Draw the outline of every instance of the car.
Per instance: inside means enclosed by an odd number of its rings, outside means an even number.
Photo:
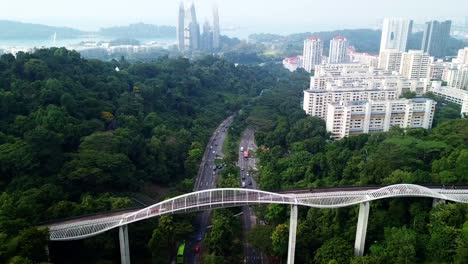
[[[248,185],[252,185],[252,181],[250,180],[249,179]]]
[[[215,154],[217,152],[213,150],[213,152],[211,153]]]
[[[245,175],[242,175],[242,179],[245,180]]]
[[[241,168],[241,171],[244,171],[244,168]]]
[[[218,146],[217,142],[216,144],[215,142],[215,146]]]
[[[194,248],[194,253],[197,254],[200,252],[200,245],[197,243]]]
[[[196,239],[197,241],[201,241],[203,239],[203,235],[201,232],[196,235]]]
[[[246,175],[247,177],[251,175],[247,172]]]
[[[246,186],[244,181],[242,181],[241,186],[243,188],[247,187]]]

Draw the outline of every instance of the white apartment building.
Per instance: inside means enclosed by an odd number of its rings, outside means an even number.
[[[348,56],[347,57],[348,46],[348,42],[346,38],[342,36],[336,36],[330,41],[330,45],[328,63],[332,64],[337,63],[343,63],[347,62]]]
[[[402,55],[404,53],[396,49],[387,49],[385,50],[381,50],[380,54],[379,55],[378,68],[393,72],[394,71],[399,72],[400,70]]]
[[[319,38],[315,36],[310,37],[304,41],[303,56],[303,67],[307,72],[311,72],[315,65],[317,65],[321,64],[322,60],[323,50],[323,43]]]
[[[444,72],[447,67],[447,63],[442,60],[433,61],[433,59],[429,65],[427,79],[430,80],[442,80],[444,73]]]
[[[461,115],[464,116],[468,115],[468,91],[455,88],[454,87],[442,86],[442,82],[438,81],[434,82],[432,82],[432,86],[429,90],[436,95],[441,97],[445,100],[456,104],[461,105]]]
[[[395,90],[368,89],[364,88],[341,88],[343,89],[326,90],[310,89],[304,91],[303,110],[309,115],[316,116],[327,120],[327,108],[329,104],[333,104],[342,101],[352,101],[375,100],[387,100],[398,99],[399,95],[397,91]]]
[[[428,75],[429,66],[431,59],[429,55],[420,50],[410,50],[410,51],[402,54],[400,70],[400,74],[404,76],[409,79],[415,79],[426,78]]]
[[[348,59],[350,63],[355,63],[367,65],[371,67],[377,68],[378,67],[379,57],[375,55],[372,55],[368,53],[363,53],[357,52],[350,48],[351,49],[348,49]]]
[[[458,51],[458,55],[457,58],[453,59],[454,64],[455,63],[462,64],[468,64],[468,47],[463,48],[465,49],[461,49]]]
[[[401,18],[385,18],[383,22],[382,34],[381,38],[380,51],[391,49],[395,49],[401,52],[405,52],[408,40],[408,37],[411,32],[412,28],[412,20]]]
[[[447,86],[455,88],[460,89],[468,90],[468,64],[464,65],[452,65],[452,67],[444,69],[443,76],[442,80],[447,82]]]
[[[379,101],[370,100],[364,101],[343,101],[336,103],[330,103],[327,108],[327,113],[326,126],[328,131],[332,133],[332,138],[339,139],[347,136],[368,133],[384,132],[387,131],[393,126],[398,126],[404,128],[422,128],[429,129],[432,125],[436,102],[430,99],[422,98],[414,99],[387,100]]]
[[[343,89],[371,89],[392,90],[396,90],[400,95],[406,91],[410,91],[414,92],[418,95],[423,95],[427,90],[430,85],[428,79],[410,80],[396,73],[374,68],[368,65],[356,64],[323,64],[315,67],[315,75],[311,78],[310,89],[326,90]]]

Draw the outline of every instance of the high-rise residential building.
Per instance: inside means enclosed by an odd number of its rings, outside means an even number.
[[[450,35],[451,21],[449,20],[441,22],[433,20],[433,21],[426,22],[425,28],[422,41],[421,50],[427,53],[431,56],[438,58],[442,58],[445,54],[446,45]]]
[[[348,46],[348,42],[346,38],[342,36],[336,36],[330,41],[330,45],[328,62],[333,64],[334,63],[342,63],[347,62],[348,56],[347,57]]]
[[[412,30],[413,21],[408,19],[400,18],[385,18],[383,22],[382,34],[381,38],[380,51],[391,49],[395,49],[401,52],[405,52],[407,46],[408,38]]]
[[[322,60],[323,50],[323,43],[318,36],[311,36],[304,41],[303,58],[303,67],[307,72],[311,72],[315,65],[317,65],[321,64]]]
[[[429,65],[427,80],[442,80],[444,72],[447,67],[447,66],[449,63],[443,61],[442,59],[436,60],[435,61],[431,59],[431,63]]]
[[[378,68],[393,72],[394,71],[395,71],[399,72],[401,64],[402,52],[396,49],[390,49],[386,50],[382,50],[379,55],[379,57]]]
[[[458,56],[453,61],[454,63],[463,64],[468,64],[468,47],[466,47],[464,48],[459,50],[458,52]]]
[[[398,99],[399,95],[398,91],[395,89],[385,89],[363,88],[349,88],[348,87],[330,90],[312,89],[304,90],[303,109],[308,115],[316,116],[327,120],[327,108],[329,103],[337,103],[341,101],[352,101],[375,100],[385,100]]]
[[[468,65],[452,65],[452,67],[448,68],[447,67],[444,71],[442,80],[447,82],[447,86],[452,87],[458,89],[468,90]]]
[[[185,15],[185,10],[183,2],[180,2],[178,18],[177,33],[177,37],[178,49],[182,51],[183,49],[184,51],[184,37],[185,21],[184,23]]]
[[[203,32],[201,38],[201,47],[204,51],[211,52],[209,53],[213,52],[214,44],[214,37],[213,39],[214,32],[210,25],[208,21],[206,21],[203,27]]]
[[[220,47],[220,30],[218,9],[216,5],[213,9],[213,27],[207,21],[203,26],[203,33],[200,32],[200,25],[198,22],[194,3],[192,3],[188,9],[184,9],[184,5],[181,1],[179,8],[179,13],[177,29],[178,47],[180,51],[192,52],[200,50],[211,52],[218,50]]]
[[[196,14],[195,5],[192,3],[188,9],[184,9],[182,1],[179,7],[178,29],[177,27],[178,46],[180,51],[194,51],[199,49],[200,45],[200,27],[198,23]]]
[[[361,101],[344,101],[329,104],[327,110],[326,129],[332,133],[332,138],[339,139],[351,135],[356,135],[366,133],[374,133],[387,131],[393,126],[398,126],[404,128],[421,128],[430,129],[432,125],[435,109],[436,102],[430,99],[422,98],[416,98],[414,99],[384,100],[377,101],[373,100]]]
[[[219,17],[219,13],[217,5],[215,5],[213,9],[213,48],[214,50],[218,50],[220,47],[220,28]]]
[[[431,57],[426,53],[420,50],[411,50],[402,54],[400,70],[400,74],[404,76],[409,79],[416,79],[427,78],[429,69],[429,65],[431,62]]]
[[[192,4],[189,11],[191,20],[189,25],[190,31],[190,46],[191,50],[197,50],[199,49],[200,41],[200,27],[198,23],[196,14],[195,5],[193,2]]]

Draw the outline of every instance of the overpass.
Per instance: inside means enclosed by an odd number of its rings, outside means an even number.
[[[459,203],[468,203],[468,186],[462,186],[455,189],[447,189],[441,186],[426,187],[412,184],[398,184],[377,188],[339,188],[324,190],[310,190],[280,193],[267,192],[258,190],[233,188],[204,190],[190,193],[172,198],[134,212],[129,212],[111,216],[73,220],[49,225],[50,241],[66,241],[83,239],[97,235],[115,228],[119,228],[119,232],[121,259],[121,264],[129,264],[130,260],[128,236],[128,224],[163,215],[201,211],[222,208],[262,204],[286,204],[291,205],[288,256],[288,263],[294,263],[298,206],[305,206],[317,208],[338,208],[359,205],[359,211],[355,243],[355,255],[363,255],[367,228],[370,205],[371,201],[389,198],[408,197],[420,197],[433,198],[435,202],[449,201]]]

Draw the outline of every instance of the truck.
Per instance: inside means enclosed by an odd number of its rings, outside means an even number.
[[[243,153],[243,157],[246,159],[249,157],[248,152],[246,149]]]

